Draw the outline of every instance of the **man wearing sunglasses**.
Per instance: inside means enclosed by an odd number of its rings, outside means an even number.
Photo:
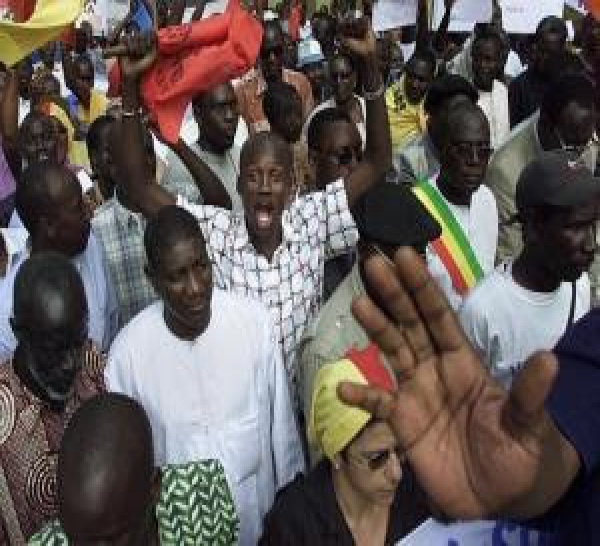
[[[315,105],[309,80],[301,73],[283,67],[284,53],[284,33],[278,20],[264,21],[264,30],[257,68],[242,79],[236,87],[236,92],[240,114],[248,125],[251,134],[269,129],[269,125],[263,110],[263,96],[269,83],[277,81],[283,81],[294,86],[301,98],[303,110],[303,120],[307,118]]]
[[[104,390],[103,375],[104,357],[87,343],[88,312],[83,284],[77,271],[67,258],[55,253],[38,253],[27,260],[19,270],[14,285],[14,311],[11,325],[19,342],[11,359],[0,366],[0,499],[0,544],[23,544],[48,518],[56,515],[55,478],[57,455],[66,424],[82,402]]]

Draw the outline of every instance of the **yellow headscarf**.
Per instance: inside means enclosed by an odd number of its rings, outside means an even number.
[[[381,361],[378,349],[374,344],[363,351],[350,351],[345,359],[328,364],[321,368],[316,375],[313,392],[307,433],[311,446],[331,460],[353,440],[371,419],[371,415],[364,410],[346,405],[338,398],[337,387],[342,382],[347,381],[359,384],[376,386],[390,391],[395,386],[392,377]]]

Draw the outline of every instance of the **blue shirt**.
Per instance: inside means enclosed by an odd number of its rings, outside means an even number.
[[[582,466],[580,474],[569,491],[560,502],[548,515],[547,519],[555,525],[556,535],[552,544],[557,546],[572,545],[584,546],[600,544],[600,308],[590,312],[571,329],[558,344],[555,351],[560,363],[559,373],[547,404],[547,408],[555,423],[579,454]]]

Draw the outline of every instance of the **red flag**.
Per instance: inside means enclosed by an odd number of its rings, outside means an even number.
[[[302,7],[298,3],[294,3],[290,11],[288,22],[288,33],[292,40],[296,42],[300,39],[300,28],[302,21]]]
[[[591,13],[598,19],[600,19],[600,0],[583,0],[584,5],[587,10]]]
[[[142,80],[141,92],[144,103],[156,119],[162,135],[167,141],[173,143],[178,140],[185,111],[193,96],[242,75],[255,65],[262,41],[262,25],[239,5],[239,0],[231,0],[225,13],[192,23],[160,29],[158,33],[158,59]],[[109,77],[113,89],[120,77],[113,73]]]

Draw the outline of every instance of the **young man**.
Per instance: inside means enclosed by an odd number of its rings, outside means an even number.
[[[443,220],[444,232],[440,240],[428,247],[427,262],[432,275],[438,282],[454,309],[459,309],[467,292],[485,275],[493,270],[495,262],[498,228],[498,217],[494,197],[490,190],[482,185],[491,153],[488,121],[479,106],[463,103],[447,114],[441,128],[440,171],[438,176],[416,187],[424,190],[415,190],[423,202]],[[471,269],[469,274],[460,265],[469,262]]]
[[[584,166],[569,166],[572,156],[562,151],[544,153],[526,167],[519,179],[516,194],[518,217],[522,226],[524,247],[514,261],[507,261],[483,280],[468,296],[460,312],[460,319],[468,337],[481,354],[492,373],[508,380],[536,350],[550,350],[568,329],[590,309],[590,285],[586,272],[593,261],[596,248],[596,226],[600,184]]]
[[[425,132],[427,120],[424,108],[424,99],[434,78],[437,65],[435,55],[430,51],[417,50],[406,64],[404,74],[398,82],[392,84],[386,92],[386,100],[394,153],[398,153],[408,141],[420,136]]]
[[[293,86],[284,82],[276,82],[269,86],[264,96],[263,103],[263,109],[272,131],[280,136],[288,143],[292,150],[294,163],[294,177],[295,183],[294,194],[300,195],[313,191],[314,176],[309,165],[308,148],[305,142],[301,141],[302,122],[302,106],[300,98]]]
[[[539,112],[517,128],[506,143],[493,155],[486,177],[486,184],[492,191],[497,201],[500,221],[498,248],[498,258],[501,260],[513,258],[519,253],[522,246],[521,233],[513,221],[516,212],[515,205],[515,192],[518,179],[524,168],[544,151],[560,149],[569,149],[583,156],[582,160],[593,173],[596,166],[597,148],[595,140],[597,109],[596,101],[597,97],[595,87],[589,79],[581,74],[565,74],[560,76],[550,85],[542,103]]]
[[[539,108],[546,93],[549,84],[556,71],[555,60],[559,58],[565,51],[567,39],[567,28],[565,22],[559,17],[550,16],[543,19],[539,24],[535,32],[531,55],[531,60],[527,70],[511,82],[509,89],[509,103],[511,127],[514,127],[532,115]]]
[[[104,359],[99,352],[87,343],[87,306],[83,284],[76,270],[67,258],[54,253],[40,253],[28,259],[20,269],[14,284],[14,312],[10,323],[18,341],[14,356],[0,365],[0,492],[2,499],[0,506],[0,544],[22,544],[50,518],[56,515],[55,481],[56,457],[66,424],[83,401],[103,390]]]
[[[334,107],[340,108],[346,112],[356,125],[360,135],[363,147],[364,148],[366,140],[366,111],[365,102],[362,96],[356,94],[357,82],[358,77],[357,68],[351,57],[345,54],[338,52],[328,61],[328,70],[332,88],[333,96],[320,104],[314,109],[306,120],[303,130],[303,140],[307,139],[307,132],[313,117],[322,110]]]
[[[294,86],[301,98],[303,107],[303,120],[307,118],[314,106],[314,101],[310,84],[306,77],[302,73],[283,68],[284,46],[284,33],[278,20],[264,21],[264,31],[259,60],[259,65],[256,70],[241,79],[236,88],[239,110],[241,115],[247,123],[251,134],[270,129],[262,108],[262,97],[268,85],[275,81],[284,81]]]
[[[222,468],[217,461],[201,461],[187,465],[157,469],[154,464],[151,426],[147,416],[140,404],[122,394],[108,393],[91,398],[76,412],[65,431],[58,456],[56,483],[58,502],[58,519],[50,522],[28,542],[28,546],[48,546],[103,543],[153,546],[183,544],[214,544],[234,546],[236,538],[236,523],[235,510]]]
[[[472,62],[473,84],[478,91],[479,97],[477,104],[482,108],[488,120],[490,128],[490,139],[491,147],[495,150],[499,148],[509,136],[510,128],[508,90],[505,84],[497,78],[503,72],[504,46],[500,33],[492,24],[478,26],[473,41],[471,54]]]
[[[190,151],[208,166],[224,187],[230,197],[234,212],[242,212],[241,199],[237,190],[237,180],[240,170],[240,158],[241,148],[235,141],[240,116],[236,97],[233,87],[229,82],[217,86],[211,90],[194,97],[192,104],[193,115],[198,127],[198,140],[188,145]],[[182,195],[191,202],[206,203],[207,195],[202,195],[197,185],[190,175],[189,161],[185,155],[181,157],[181,146],[169,152],[167,159],[167,167],[161,181],[161,185],[174,194]]]
[[[346,39],[346,43],[361,59],[361,69],[367,105],[367,144],[363,159],[346,178],[327,185],[323,191],[303,196],[292,202],[292,154],[286,142],[271,133],[261,133],[251,137],[242,150],[240,175],[238,185],[244,208],[244,217],[214,207],[193,205],[179,198],[179,204],[191,211],[201,224],[213,265],[216,286],[261,299],[271,312],[292,384],[295,380],[295,349],[304,329],[318,310],[321,300],[324,258],[350,251],[356,242],[356,231],[350,212],[351,204],[391,169],[391,155],[387,116],[383,97],[384,89],[376,58],[374,34],[370,31],[362,40]],[[144,173],[140,128],[138,115],[127,115],[123,122],[128,153],[123,157],[123,185],[133,204],[147,216],[152,216],[162,207],[176,202],[176,198],[152,183]],[[129,48],[145,54],[142,58],[121,58],[122,69],[126,83],[123,96],[125,109],[134,113],[138,108],[138,81],[153,59],[151,45],[145,37],[129,38]]]
[[[16,210],[29,235],[27,247],[15,256],[0,287],[0,356],[7,359],[16,347],[17,340],[9,325],[13,310],[13,288],[15,276],[27,257],[42,251],[56,251],[70,258],[82,277],[87,300],[90,338],[102,349],[108,349],[116,331],[118,322],[118,311],[112,281],[100,243],[91,231],[89,213],[84,202],[81,187],[74,174],[62,166],[49,162],[33,163],[24,172],[16,190]]]
[[[217,459],[223,464],[233,493],[241,523],[240,542],[242,546],[255,544],[261,532],[262,518],[270,507],[276,491],[304,468],[303,455],[292,408],[287,378],[267,310],[259,302],[213,288],[212,268],[200,227],[191,213],[174,205],[162,209],[149,223],[144,237],[148,263],[148,274],[160,300],[136,316],[121,332],[112,346],[106,373],[107,389],[132,396],[142,404],[148,413],[153,431],[155,461],[157,465],[185,463],[203,459]]]

